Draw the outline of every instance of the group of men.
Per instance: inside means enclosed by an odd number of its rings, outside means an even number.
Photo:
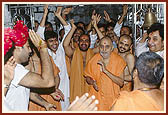
[[[164,73],[163,53],[164,51],[164,25],[159,23],[155,23],[149,28],[136,48],[133,45],[132,30],[127,26],[122,26],[123,20],[127,13],[128,8],[127,4],[123,6],[123,11],[122,15],[115,25],[105,10],[104,12],[104,18],[108,23],[106,27],[98,24],[102,16],[93,11],[90,22],[86,27],[84,23],[79,22],[76,25],[72,19],[70,23],[66,22],[65,17],[73,8],[65,8],[62,12],[62,7],[57,7],[57,11],[53,13],[61,22],[63,29],[60,29],[63,34],[57,34],[53,29],[52,24],[46,21],[48,13],[48,5],[44,5],[44,13],[40,23],[37,27],[35,31],[29,31],[29,41],[28,38],[27,32],[16,29],[13,30],[27,37],[20,38],[16,34],[14,38],[11,33],[5,34],[5,54],[6,66],[5,79],[11,79],[4,83],[9,87],[5,87],[8,89],[5,95],[5,99],[6,107],[11,110],[35,111],[50,110],[64,111],[69,110],[97,110],[101,111],[120,110],[118,111],[125,110],[133,111],[137,110],[160,111],[164,109],[164,97],[163,86],[160,88]],[[91,109],[86,109],[85,104],[91,103],[91,99],[94,100],[94,98],[90,98],[86,101],[85,93],[89,93],[91,97],[95,96],[99,103],[89,104],[91,105]],[[10,65],[14,68],[13,75],[8,71],[10,62],[14,64]],[[76,102],[72,102],[76,100],[76,96],[83,96]],[[18,21],[16,25],[21,24],[24,29],[23,22]],[[78,103],[82,104],[78,108],[78,104],[74,108],[74,103]],[[146,102],[146,105],[140,103],[141,101]],[[135,48],[136,53],[133,52],[133,48]],[[29,62],[26,66],[24,62]],[[97,109],[95,109],[95,104],[97,104]],[[22,95],[18,92],[23,91]]]

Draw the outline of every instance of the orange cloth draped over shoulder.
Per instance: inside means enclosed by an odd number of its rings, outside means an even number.
[[[83,95],[84,93],[88,92],[89,88],[89,86],[86,82],[83,76],[84,72],[83,63],[83,58],[81,52],[79,48],[76,48],[74,52],[73,57],[71,63],[71,67],[70,82],[70,102],[71,102],[77,97],[75,96],[79,96],[79,97]],[[86,61],[86,65],[87,63],[91,58],[91,56],[92,58],[94,54],[92,50],[90,49],[87,50]]]
[[[70,71],[71,73],[70,66],[71,66],[70,59],[68,56],[65,56],[66,65],[68,74],[70,77]]]
[[[134,90],[136,91],[129,92],[125,91],[121,91],[120,94],[119,98],[118,99],[117,98],[113,107],[113,111],[161,111],[161,107],[157,104],[157,102],[145,93],[139,90]]]
[[[115,83],[105,74],[100,70],[100,65],[96,63],[103,58],[101,56],[100,54],[96,54],[88,63],[85,69],[85,75],[90,77],[94,80],[95,80],[99,89],[98,93],[93,87],[90,88],[89,95],[95,95],[97,100],[99,100],[98,109],[100,111],[107,111],[111,110],[112,104],[114,100],[118,97],[120,90],[120,86]],[[126,65],[126,64],[122,57],[117,54],[114,52],[112,52],[110,56],[110,61],[108,65],[106,66],[107,70],[117,77],[121,75],[123,72]]]
[[[39,95],[46,100],[48,102],[54,105],[56,105],[56,109],[57,111],[61,111],[62,109],[61,110],[61,106],[60,102],[56,101],[48,94],[43,94],[45,95],[41,94],[43,95]],[[45,108],[38,105],[30,101],[29,106],[29,111],[46,111]],[[54,76],[56,77],[60,71],[59,69],[55,64],[51,56],[50,57],[51,61],[53,65],[54,72]],[[39,65],[39,69],[38,73],[41,74],[41,66],[39,63],[38,67]],[[40,88],[39,90],[41,90]]]

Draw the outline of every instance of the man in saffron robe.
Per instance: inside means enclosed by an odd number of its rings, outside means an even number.
[[[75,26],[73,21],[71,21],[71,23],[72,27],[70,31],[66,37],[63,44],[64,45],[64,49],[66,54],[71,59],[71,65],[70,82],[70,102],[72,102],[75,98],[77,96],[81,96],[85,93],[88,92],[89,87],[84,78],[83,75],[84,70],[85,66],[89,60],[94,54],[93,50],[90,49],[90,39],[88,35],[84,34],[79,37],[78,43],[78,47],[75,48],[75,49],[71,47],[70,43],[72,36],[76,29],[76,26]]]
[[[88,84],[92,85],[94,86],[90,88],[89,94],[91,95],[95,95],[98,100],[99,100],[98,109],[98,110],[103,111],[107,111],[111,109],[113,101],[118,97],[120,91],[120,87],[122,87],[124,83],[123,73],[124,69],[126,66],[126,64],[122,57],[117,54],[114,52],[113,51],[113,47],[111,39],[108,37],[106,36],[101,39],[99,48],[100,52],[101,53],[96,54],[88,63],[85,69],[85,74],[86,80]]]
[[[138,58],[135,65],[135,69],[133,71],[134,85],[134,89],[132,92],[122,91],[121,90],[119,98],[115,101],[113,106],[112,109],[114,111],[163,111],[164,109],[164,91],[159,88],[160,86],[160,84],[163,78],[164,70],[164,62],[162,57],[157,54],[153,52],[144,52],[146,53],[142,53]]]

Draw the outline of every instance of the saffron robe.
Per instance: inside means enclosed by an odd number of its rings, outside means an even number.
[[[142,91],[138,90],[134,90],[136,91],[129,92],[125,91],[121,91],[120,94],[119,98],[116,101],[113,107],[113,111],[161,111],[161,108],[154,99]]]
[[[88,92],[89,88],[89,86],[86,82],[84,76],[83,78],[84,73],[83,64],[83,59],[82,54],[79,48],[76,48],[74,52],[73,57],[71,62],[71,66],[70,81],[70,101],[71,103],[74,99],[75,101],[76,96],[80,96],[79,97],[83,95],[84,93]],[[93,57],[94,54],[92,50],[90,48],[87,50],[86,61],[86,65],[90,58]]]
[[[100,54],[96,54],[88,63],[85,69],[85,75],[90,77],[94,80],[95,80],[99,89],[98,93],[93,87],[90,88],[89,95],[95,95],[97,100],[99,100],[98,109],[100,111],[107,111],[111,110],[112,104],[114,100],[118,97],[120,90],[120,86],[113,82],[105,73],[101,72],[101,66],[98,64],[97,64],[100,59],[101,61],[101,57],[102,58]],[[107,70],[117,77],[119,77],[123,72],[126,65],[126,64],[122,57],[117,54],[114,52],[112,52],[110,56],[110,60],[108,65],[106,66]]]
[[[48,94],[41,94],[40,96],[46,100],[48,102],[54,105],[56,105],[56,109],[57,111],[61,111],[61,106],[60,102],[56,101]],[[38,105],[30,101],[29,104],[29,111],[46,111],[45,108]],[[55,64],[51,56],[50,57],[51,61],[53,65],[54,72],[54,76],[57,76],[60,71],[59,69]],[[37,73],[41,74],[41,66],[42,65],[38,64],[39,71]],[[35,89],[38,91],[39,90],[40,93],[40,90],[42,90],[43,92],[44,89]]]

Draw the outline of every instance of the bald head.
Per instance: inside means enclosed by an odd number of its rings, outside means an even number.
[[[131,44],[133,43],[132,38],[130,35],[124,34],[121,36],[120,35],[120,39],[123,38],[128,40],[132,43]]]
[[[105,41],[109,43],[111,46],[112,44],[112,40],[109,38],[111,37],[105,36],[100,40],[100,44]]]

